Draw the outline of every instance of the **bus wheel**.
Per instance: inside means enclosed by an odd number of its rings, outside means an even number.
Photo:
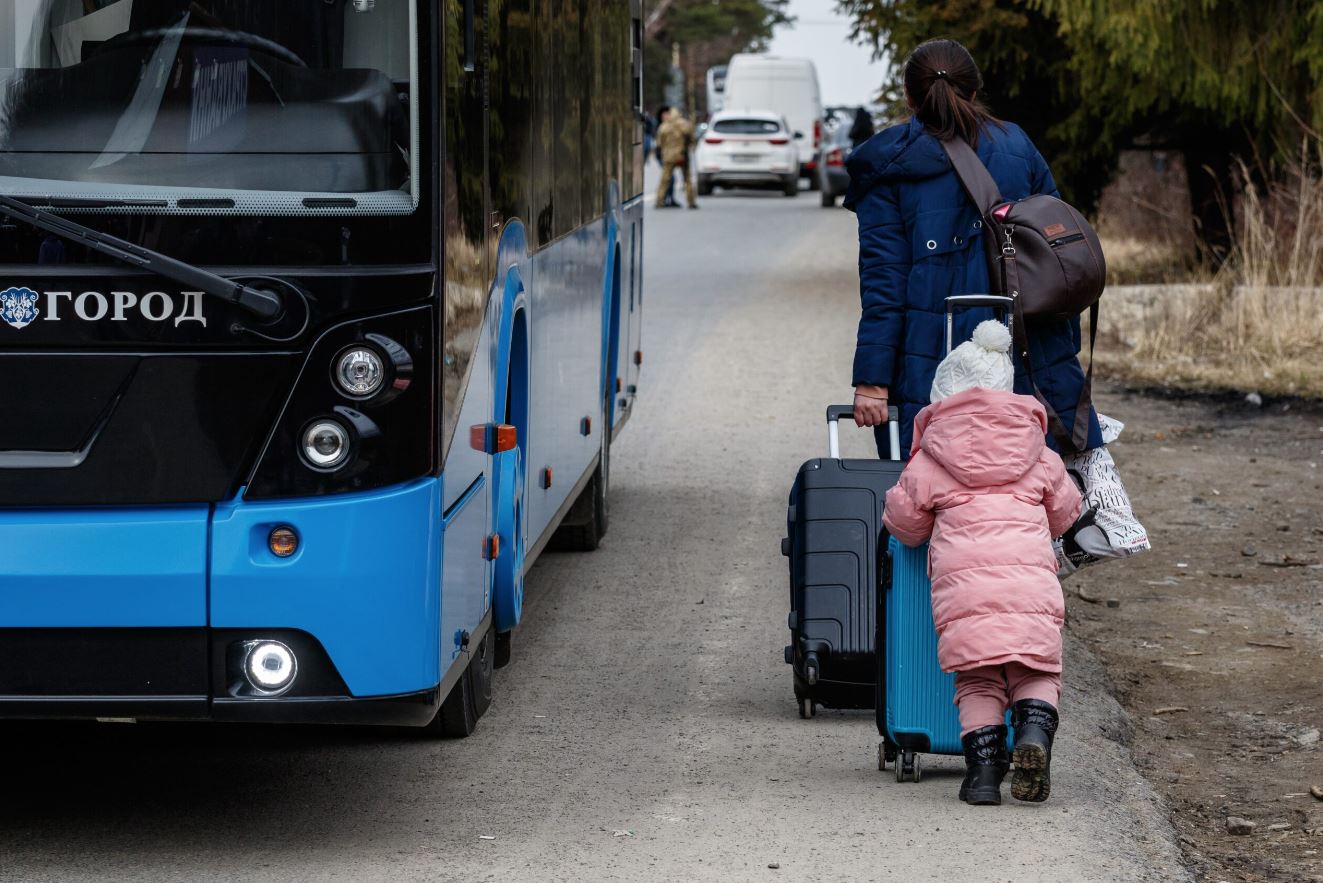
[[[588,483],[583,489],[553,537],[550,548],[557,551],[592,551],[598,548],[607,531],[609,511],[608,501],[610,473],[610,428],[604,411],[602,441],[598,464]]]
[[[474,651],[467,668],[453,687],[432,722],[428,724],[427,730],[435,734],[456,738],[466,737],[475,732],[479,718],[490,708],[492,697],[493,672],[496,653],[494,635],[490,630]]]

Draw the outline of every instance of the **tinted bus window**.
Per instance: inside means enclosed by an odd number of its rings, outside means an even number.
[[[9,3],[13,34],[0,41],[0,189],[10,195],[129,201],[142,211],[291,215],[412,214],[419,202],[418,178],[413,167],[418,151],[418,80],[416,7],[405,0],[381,0],[371,7],[306,0],[121,0],[107,4]]]

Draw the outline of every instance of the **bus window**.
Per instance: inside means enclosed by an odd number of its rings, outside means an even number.
[[[418,152],[416,10],[407,0],[328,2],[317,0],[127,0],[31,4],[0,0],[0,13],[15,23],[12,42],[0,39],[0,190],[8,194],[128,202],[142,211],[300,215],[411,214],[418,205],[418,186],[412,167]]]

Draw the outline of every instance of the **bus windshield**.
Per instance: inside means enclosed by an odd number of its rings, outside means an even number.
[[[404,215],[417,208],[418,100],[417,23],[413,0],[0,0],[0,194],[57,206],[190,214],[325,215]]]

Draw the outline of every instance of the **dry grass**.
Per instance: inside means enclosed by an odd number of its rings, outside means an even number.
[[[1194,260],[1192,247],[1166,240],[1147,240],[1125,236],[1100,233],[1107,265],[1107,277],[1109,286],[1164,283],[1185,283],[1206,275]]]
[[[1206,390],[1232,390],[1323,398],[1323,289],[1186,284],[1121,286],[1107,290],[1100,329],[1104,341],[1098,352],[1099,371],[1107,376],[1138,384]]]
[[[1230,389],[1323,398],[1323,182],[1319,175],[1323,145],[1308,145],[1299,159],[1264,195],[1247,186],[1240,196],[1234,253],[1213,278],[1189,284],[1123,285],[1107,289],[1101,331],[1109,343],[1100,353],[1099,368],[1107,374],[1130,382],[1201,389]],[[1137,261],[1124,247],[1108,252],[1109,264],[1115,259]]]

